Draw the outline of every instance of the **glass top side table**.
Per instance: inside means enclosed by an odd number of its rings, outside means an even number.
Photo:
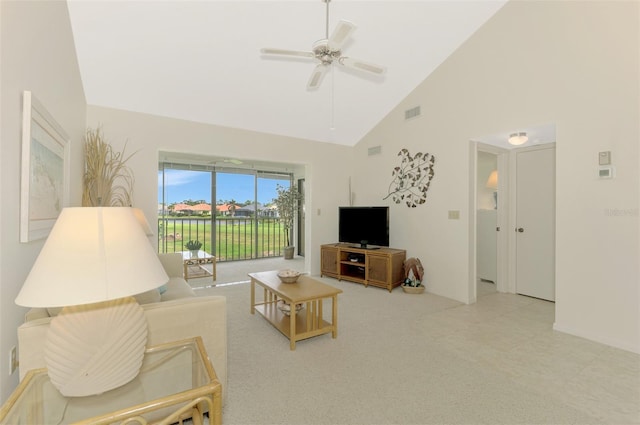
[[[202,250],[198,250],[197,252],[189,251],[181,251],[183,258],[183,265],[184,269],[183,274],[186,281],[192,278],[212,276],[214,282],[217,278],[216,265],[216,257]],[[203,266],[210,265],[213,267],[211,272]]]
[[[50,382],[46,369],[30,370],[21,383],[0,410],[0,424],[106,424],[121,423],[127,419],[129,424],[145,424],[150,423],[169,424],[192,418],[194,424],[202,423],[207,413],[211,424],[221,424],[221,385],[209,360],[200,337],[150,347],[146,350],[141,370],[136,378],[124,386],[98,395],[85,397],[63,397]]]

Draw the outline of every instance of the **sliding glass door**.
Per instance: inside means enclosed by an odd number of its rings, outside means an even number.
[[[176,252],[186,250],[185,246],[189,240],[202,242],[202,250],[210,253],[213,252],[212,219],[214,215],[211,201],[212,175],[210,171],[203,170],[177,169],[167,168],[159,172],[158,214],[159,218],[157,231],[159,252]]]
[[[198,240],[203,243],[203,250],[216,256],[219,262],[281,256],[284,243],[283,233],[273,201],[277,194],[276,189],[278,185],[289,187],[292,181],[292,174],[266,171],[161,163],[158,174],[159,199],[158,246],[160,252],[173,252],[185,250],[184,245],[189,240]]]

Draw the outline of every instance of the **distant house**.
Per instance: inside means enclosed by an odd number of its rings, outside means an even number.
[[[252,203],[245,206],[236,209],[235,212],[235,216],[238,217],[246,217],[255,216],[256,213],[260,214],[260,212],[264,209],[262,205],[263,204],[257,203],[258,204]]]
[[[234,216],[235,211],[238,207],[237,205],[231,204],[222,204],[216,206],[216,209],[219,215],[224,216]]]
[[[277,206],[274,204],[262,208],[264,209],[261,212],[261,216],[265,217],[274,218],[279,217]]]
[[[211,209],[212,209],[210,204],[202,203],[191,206],[193,214],[198,215],[210,215],[211,213]]]
[[[260,204],[252,204],[254,203],[237,208],[235,211],[235,216],[238,217],[247,217],[254,216]]]
[[[203,215],[211,213],[211,205],[203,203],[194,205],[190,205],[182,203],[178,203],[169,208],[174,212],[179,215]]]
[[[260,203],[256,204],[252,203],[245,206],[237,208],[235,212],[235,216],[244,217],[248,217],[257,215],[258,217],[267,218],[274,217],[278,217],[276,205],[264,206]]]

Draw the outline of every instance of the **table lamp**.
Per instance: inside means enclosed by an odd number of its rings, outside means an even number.
[[[147,339],[147,324],[143,310],[132,296],[164,285],[169,279],[132,208],[124,207],[79,207],[63,209],[33,266],[15,302],[19,305],[29,307],[64,307],[60,313],[52,319],[45,343],[45,362],[51,382],[64,396],[83,396],[99,394],[125,384],[137,376],[141,366]]]
[[[140,208],[132,208],[133,212],[135,216],[142,228],[145,233],[146,236],[153,236],[154,234],[143,212]]]
[[[497,170],[493,170],[490,174],[488,180],[487,178],[486,187],[494,190],[493,194],[494,202],[494,209],[497,209],[497,200],[498,178],[498,172]]]

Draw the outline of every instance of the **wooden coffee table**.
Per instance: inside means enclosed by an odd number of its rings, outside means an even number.
[[[300,276],[296,283],[282,283],[277,275],[277,270],[264,272],[249,273],[251,280],[251,315],[256,311],[261,315],[290,340],[290,350],[295,350],[296,341],[305,339],[324,334],[331,333],[333,338],[337,338],[338,324],[337,296],[342,290],[320,282],[308,276]],[[291,317],[283,313],[277,306],[279,299],[292,306],[303,304],[304,308],[297,313],[291,313]],[[323,304],[325,299],[332,299],[332,313],[331,324],[323,319]],[[263,288],[263,298],[261,302],[256,302],[256,284]]]

